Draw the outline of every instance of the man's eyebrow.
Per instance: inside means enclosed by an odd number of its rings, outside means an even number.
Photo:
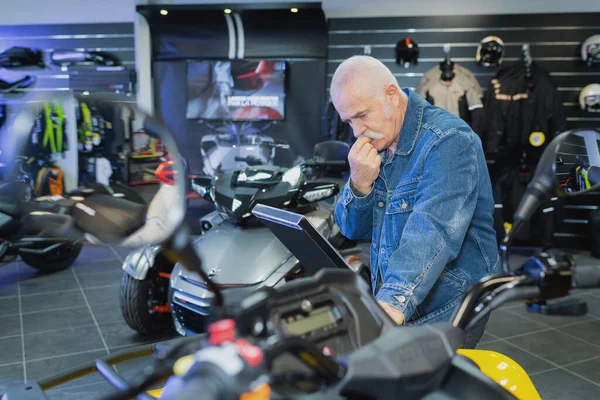
[[[363,114],[364,114],[370,110],[368,109],[360,111],[359,111],[354,114],[347,119],[343,121],[347,123],[351,120],[351,119],[356,118]]]

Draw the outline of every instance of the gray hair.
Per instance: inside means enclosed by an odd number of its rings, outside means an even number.
[[[397,80],[389,68],[380,61],[373,57],[364,55],[357,55],[349,58],[342,62],[336,70],[333,76],[330,87],[330,93],[332,98],[342,85],[350,81],[357,82],[358,87],[363,90],[370,91],[383,100],[383,90],[388,84],[393,84],[400,90]]]

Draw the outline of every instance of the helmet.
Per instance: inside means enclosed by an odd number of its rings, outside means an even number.
[[[581,109],[590,112],[600,112],[600,84],[589,84],[582,89],[579,96],[579,100]]]
[[[477,50],[476,57],[477,62],[482,65],[486,67],[496,67],[501,64],[503,60],[504,50],[504,44],[502,40],[496,36],[490,36],[483,38],[480,43]]]
[[[407,37],[399,41],[396,46],[395,52],[396,64],[403,64],[406,68],[411,64],[416,65],[418,62],[419,50],[417,42],[412,39]]]
[[[591,36],[585,40],[581,47],[581,56],[583,61],[589,66],[596,63],[600,63],[600,34],[596,34]]]

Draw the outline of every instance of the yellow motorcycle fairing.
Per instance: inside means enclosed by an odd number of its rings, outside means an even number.
[[[522,367],[508,356],[493,351],[485,350],[474,350],[460,349],[456,352],[468,358],[477,364],[481,371],[483,373],[517,398],[521,400],[542,400],[528,375]]]

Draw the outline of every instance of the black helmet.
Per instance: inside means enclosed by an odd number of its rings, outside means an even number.
[[[407,37],[401,40],[397,43],[395,51],[396,63],[407,67],[411,64],[416,65],[418,61],[419,51],[417,42],[412,39]]]
[[[486,67],[496,67],[500,65],[503,61],[504,49],[504,43],[499,37],[495,36],[488,36],[481,41],[478,47],[476,57],[478,63]]]

